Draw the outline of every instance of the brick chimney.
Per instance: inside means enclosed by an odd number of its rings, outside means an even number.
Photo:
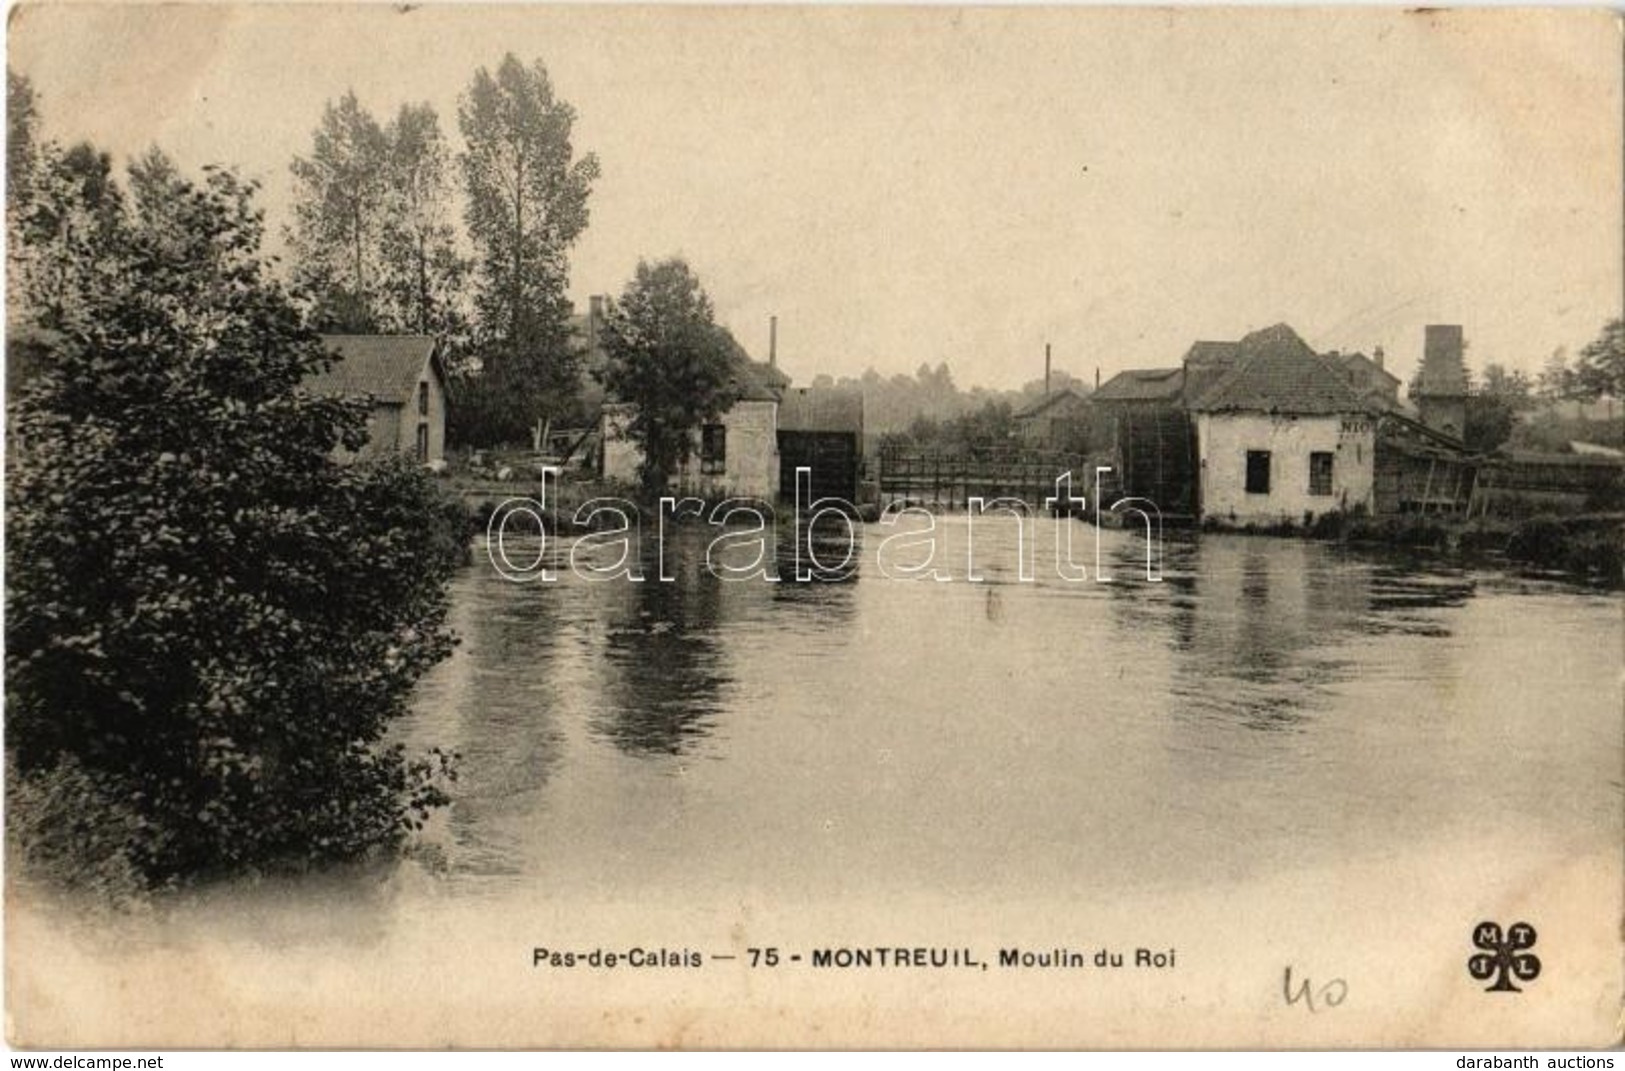
[[[1423,423],[1436,430],[1459,439],[1465,426],[1467,378],[1464,362],[1465,344],[1461,325],[1426,325],[1424,339],[1424,355],[1416,392],[1412,400],[1416,404]]]
[[[1463,329],[1460,325],[1428,325],[1425,330],[1424,359],[1422,373],[1422,393],[1440,396],[1466,394]]]

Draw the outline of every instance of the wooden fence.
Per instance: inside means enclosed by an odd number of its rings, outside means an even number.
[[[883,501],[902,500],[936,509],[963,509],[970,498],[979,497],[988,500],[1004,497],[1017,498],[1035,510],[1043,510],[1045,500],[1055,495],[1057,479],[1069,471],[1072,476],[1072,495],[1094,498],[1094,462],[1086,455],[1037,450],[949,451],[887,446],[877,458],[878,472],[873,474]]]

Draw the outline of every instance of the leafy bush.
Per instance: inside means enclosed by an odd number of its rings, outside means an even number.
[[[1594,517],[1584,516],[1560,518],[1547,516],[1533,518],[1521,524],[1511,533],[1506,545],[1506,553],[1511,559],[1584,575],[1598,575],[1610,584],[1618,585],[1625,581],[1625,528],[1618,517]]]
[[[446,581],[459,560],[461,535],[429,478],[400,457],[348,465],[335,461],[335,448],[364,442],[364,410],[356,403],[310,395],[299,385],[329,358],[258,257],[262,216],[252,205],[253,186],[214,170],[196,185],[172,175],[120,213],[116,228],[35,322],[44,328],[32,378],[14,395],[7,533],[7,747],[19,778],[12,819],[36,823],[35,854],[83,852],[90,866],[130,871],[149,883],[347,858],[394,845],[443,798],[444,756],[413,761],[380,743],[419,677],[451,648],[444,620]],[[99,831],[79,838],[60,823],[75,813]]]
[[[73,891],[87,893],[98,902],[119,905],[138,903],[148,883],[133,863],[127,848],[147,835],[146,822],[113,777],[91,773],[69,755],[49,770],[21,778],[14,769],[7,769],[7,853],[15,872]]]
[[[1444,521],[1421,514],[1405,514],[1383,517],[1350,517],[1346,530],[1348,540],[1355,542],[1376,542],[1415,548],[1443,548],[1448,544],[1450,529]]]

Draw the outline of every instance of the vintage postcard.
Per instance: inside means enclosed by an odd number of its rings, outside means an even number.
[[[1620,1042],[1625,821],[1625,210],[1621,19],[1609,11],[1000,7],[24,3],[9,10],[6,171],[5,1018],[13,1046],[146,1048],[1600,1048]]]

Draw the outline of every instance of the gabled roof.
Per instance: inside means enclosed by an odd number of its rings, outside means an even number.
[[[1174,401],[1180,397],[1184,384],[1184,368],[1166,368],[1162,369],[1130,370],[1119,373],[1098,388],[1091,397],[1097,402],[1138,401]]]
[[[1288,325],[1278,324],[1247,335],[1238,344],[1238,355],[1234,366],[1188,405],[1194,411],[1253,411],[1300,415],[1324,415],[1365,412],[1372,406],[1350,386],[1346,370],[1332,360],[1315,353]]]
[[[1059,391],[1053,392],[1024,407],[1013,414],[1013,419],[1028,419],[1041,415],[1054,406],[1064,401],[1079,403],[1086,403],[1089,398],[1069,386]]]
[[[1334,354],[1335,359],[1356,375],[1373,375],[1383,377],[1397,385],[1401,382],[1399,378],[1361,352]]]
[[[1194,400],[1206,392],[1235,365],[1241,354],[1240,342],[1200,340],[1192,344],[1181,362],[1185,372],[1181,397],[1182,401]]]
[[[1240,343],[1232,341],[1221,341],[1199,340],[1192,344],[1184,359],[1185,363],[1208,364],[1227,364],[1233,361],[1238,355]]]
[[[349,397],[370,396],[382,404],[408,404],[414,395],[427,363],[444,382],[444,374],[435,355],[436,343],[434,337],[419,335],[322,335],[322,343],[339,358],[327,370],[314,373],[306,380],[305,387],[317,393]]]
[[[863,395],[858,391],[829,388],[802,387],[786,389],[781,399],[777,421],[778,431],[863,433]]]

